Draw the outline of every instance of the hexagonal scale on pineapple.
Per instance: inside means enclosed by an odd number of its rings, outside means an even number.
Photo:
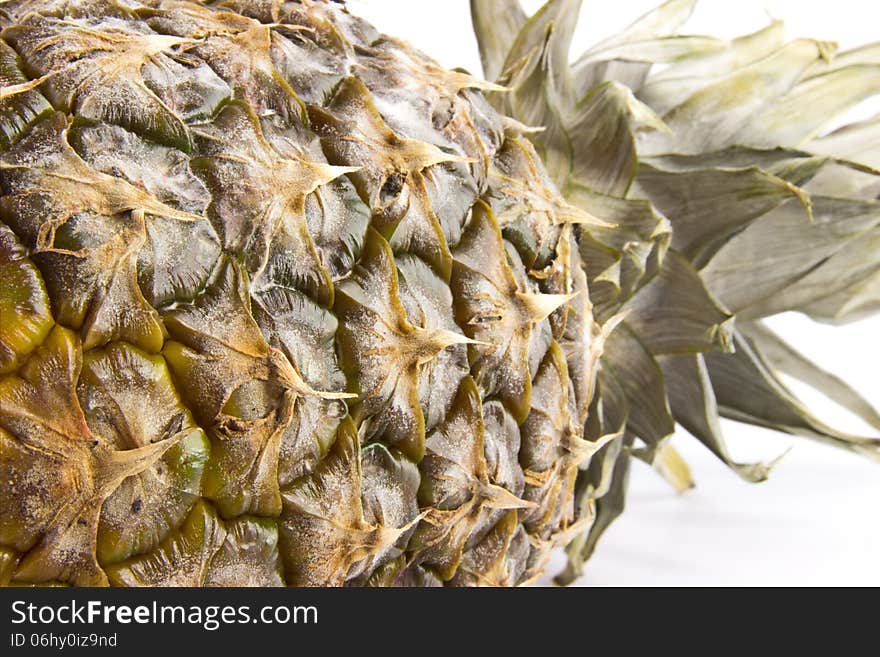
[[[333,166],[309,159],[309,155],[290,142],[267,141],[257,118],[245,104],[231,103],[226,105],[211,124],[199,128],[196,134],[200,156],[190,161],[193,169],[211,191],[212,199],[207,212],[226,250],[242,254],[255,287],[262,288],[275,284],[301,289],[323,304],[332,304],[332,285],[329,274],[322,264],[307,224],[305,206],[306,198],[323,185],[348,172],[350,168]]]
[[[80,158],[66,140],[68,129],[66,117],[58,112],[38,123],[24,139],[6,152],[0,160],[9,194],[0,201],[8,223],[34,252],[38,265],[44,267],[50,293],[57,306],[57,320],[74,328],[83,328],[87,347],[101,344],[115,337],[122,337],[152,352],[161,347],[163,331],[155,312],[144,299],[136,278],[136,259],[146,238],[146,225],[153,216],[180,222],[205,222],[202,217],[173,208],[161,202],[148,192],[120,178],[101,173]]]
[[[579,207],[565,201],[543,169],[538,166],[541,160],[528,140],[508,137],[494,159],[489,173],[492,190],[487,199],[505,238],[515,245],[526,265],[531,268],[541,268],[547,265],[553,255],[561,226],[565,224],[576,224],[610,227],[607,222]]]
[[[242,15],[197,5],[179,6],[172,5],[143,11],[148,25],[159,32],[186,40],[185,51],[190,55],[210,64],[211,69],[233,89],[234,97],[245,101],[260,114],[277,113],[287,121],[298,121],[305,113],[302,102],[275,65],[276,53],[294,49],[287,40],[269,26]]]
[[[527,569],[530,545],[525,531],[519,523],[515,511],[510,511],[502,518],[482,541],[463,554],[461,564],[451,582],[454,586],[513,586],[521,583]]]
[[[468,90],[495,86],[458,71],[444,71],[432,62],[416,60],[394,39],[383,37],[360,51],[355,72],[369,90],[377,110],[390,129],[402,137],[431,144],[446,152],[463,156],[468,161],[448,162],[430,167],[422,172],[433,209],[448,244],[456,244],[473,202],[485,187],[489,161],[503,137],[501,122],[488,120],[479,130],[468,111],[474,96]],[[467,100],[458,95],[467,94]]]
[[[430,324],[424,328],[410,322],[401,303],[397,272],[390,246],[377,231],[370,229],[361,260],[347,279],[340,281],[334,309],[340,321],[337,340],[340,347],[341,363],[349,377],[350,386],[356,387],[359,396],[352,406],[352,414],[359,423],[369,421],[366,437],[380,439],[400,449],[416,460],[422,457],[424,446],[425,418],[419,401],[419,382],[423,374],[430,372],[431,364],[447,347],[471,341],[459,332]]]
[[[458,244],[472,207],[485,185],[476,180],[468,171],[467,165],[463,163],[443,163],[433,166],[422,174],[422,182],[427,193],[428,203],[436,217],[447,245],[452,248]]]
[[[19,368],[17,372],[0,379],[1,423],[11,432],[20,438],[41,446],[43,439],[51,442],[58,435],[72,440],[89,440],[91,436],[77,400],[74,387],[80,372],[82,360],[81,343],[74,332],[56,325],[42,343]],[[44,412],[52,408],[51,416]]]
[[[397,540],[372,556],[367,573],[381,564],[402,555],[415,528],[415,522],[420,515],[417,494],[420,484],[420,474],[417,465],[395,450],[389,449],[380,443],[373,443],[361,449],[361,500],[363,508],[364,520],[368,525],[395,528],[405,528]]]
[[[344,176],[321,186],[306,198],[305,207],[307,226],[314,242],[321,264],[329,273],[333,280],[337,280],[349,274],[360,255],[372,214],[357,194],[351,182]]]
[[[476,343],[469,346],[469,358],[476,383],[487,396],[498,396],[517,421],[523,421],[528,412],[531,392],[531,378],[551,339],[549,323],[545,320],[555,309],[571,299],[570,295],[537,294],[533,291],[534,283],[530,282],[513,248],[507,248],[491,211],[485,203],[478,202],[460,243],[453,252],[454,260],[450,287],[456,300],[454,307],[456,321]]]
[[[256,587],[285,585],[278,546],[278,529],[275,520],[247,516],[225,523],[227,533],[224,541],[210,563],[204,582],[204,586],[244,586]]]
[[[426,180],[437,177],[439,184],[428,186],[432,208],[437,216],[448,244],[457,244],[471,204],[485,187],[489,161],[503,138],[500,122],[482,121],[479,127],[474,122],[482,118],[469,113],[475,96],[470,90],[498,87],[459,71],[445,71],[432,62],[415,58],[395,39],[384,36],[370,44],[370,48],[361,50],[356,72],[371,92],[377,109],[392,130],[403,137],[432,144],[446,152],[464,156],[464,161],[442,163],[425,170],[423,174]]]
[[[253,299],[253,314],[269,344],[282,350],[309,386],[337,392],[345,391],[347,381],[338,366],[335,350],[335,336],[338,324],[335,317],[300,293],[286,288],[274,287],[256,294]],[[297,396],[293,417],[282,438],[279,455],[279,480],[283,486],[311,471],[323,456],[334,438],[339,421],[348,413],[343,399],[326,399],[313,395]]]
[[[74,118],[67,133],[67,141],[81,159],[97,172],[125,180],[132,185],[145,191],[158,200],[177,210],[197,215],[203,214],[212,196],[188,167],[189,156],[179,150],[150,141],[117,125]]]
[[[414,497],[418,476],[412,464],[379,446],[380,451],[369,459],[378,458],[378,463],[368,465],[362,475],[360,441],[353,423],[346,418],[341,424],[335,441],[329,452],[312,473],[292,483],[283,489],[284,507],[279,523],[280,543],[286,581],[294,585],[341,585],[348,579],[368,572],[377,565],[376,558],[384,554],[412,527],[413,521],[404,521],[412,512],[410,496]],[[385,481],[390,476],[394,495],[380,503],[371,496],[362,501],[361,491],[373,491]],[[368,481],[377,475],[381,475],[379,481]],[[368,514],[376,523],[367,521]]]
[[[210,429],[212,439],[212,456],[205,474],[204,495],[215,502],[224,517],[235,517],[244,513],[266,516],[277,516],[281,510],[279,471],[281,443],[294,416],[295,395],[270,381],[250,380],[233,390]]]
[[[102,504],[126,479],[147,470],[184,437],[180,432],[148,445],[126,450],[118,450],[92,433],[87,424],[75,392],[82,364],[81,346],[75,334],[61,327],[57,327],[19,370],[17,376],[8,376],[0,381],[0,423],[14,439],[3,446],[12,490],[24,485],[37,494],[11,496],[15,504],[9,511],[17,538],[28,551],[18,564],[14,578],[18,582],[68,581],[80,585],[106,584],[107,579],[96,559],[96,541]],[[45,517],[40,521],[33,516],[39,512],[29,505],[44,499]]]
[[[338,322],[335,316],[298,291],[276,286],[253,294],[252,305],[253,316],[269,344],[283,350],[308,384],[332,390],[344,390],[346,378],[338,368],[334,342]]]
[[[437,276],[430,267],[414,255],[401,255],[396,258],[400,300],[405,310],[408,321],[414,326],[429,332],[441,330],[460,334],[461,330],[456,324],[452,313],[453,297],[446,283]],[[422,364],[419,374],[418,393],[427,429],[431,429],[442,420],[451,404],[461,379],[469,373],[466,344],[450,344],[432,359]]]
[[[299,97],[307,104],[321,104],[340,80],[347,74],[348,65],[344,51],[343,43],[330,22],[322,22],[318,16],[302,14],[304,24],[310,30],[294,29],[285,32],[286,39],[273,49],[271,54],[274,65],[281,75],[290,85]],[[290,14],[296,11],[296,7],[285,7],[281,10],[289,12],[287,17],[283,22],[285,26],[297,26],[299,20]]]
[[[521,442],[520,428],[501,402],[494,400],[487,400],[482,403],[483,433],[483,442],[487,471],[490,481],[507,489],[516,496],[521,496],[525,485],[523,473],[518,458]]]
[[[477,186],[476,181],[485,182],[489,160],[502,138],[503,127],[497,120],[481,127],[492,131],[489,137],[477,127],[467,111],[470,102],[458,94],[467,95],[464,88],[455,90],[460,84],[444,85],[441,76],[401,82],[399,86],[389,82],[398,77],[399,67],[413,61],[396,45],[391,49],[385,48],[394,41],[386,38],[377,47],[362,51],[355,71],[371,92],[377,109],[392,130],[404,137],[429,143],[447,152],[463,155],[470,160],[454,168],[463,179],[470,179],[471,186]],[[478,84],[476,79],[458,72],[447,72],[448,76]]]
[[[427,168],[440,163],[462,161],[468,158],[445,152],[433,144],[399,136],[390,129],[375,107],[370,92],[359,78],[347,77],[337,87],[332,98],[326,108],[309,106],[309,115],[314,130],[321,136],[322,146],[329,161],[336,164],[360,167],[350,176],[364,202],[368,204],[375,214],[381,214],[383,229],[389,232],[401,221],[407,205],[396,203],[408,181],[409,175],[422,173]]]
[[[279,485],[284,486],[296,479],[312,471],[326,454],[333,441],[340,421],[348,413],[345,404],[341,399],[326,399],[309,395],[297,397],[292,418],[280,440],[278,470]]]
[[[64,20],[31,13],[25,19],[5,30],[4,37],[20,55],[27,73],[36,77],[50,73],[54,74],[42,85],[46,95],[55,107],[75,112],[80,116],[111,122],[145,135],[159,142],[189,151],[190,143],[186,127],[178,117],[145,83],[140,69],[148,62],[160,63],[166,60],[166,53],[185,42],[183,38],[144,32],[142,25],[80,18]]]
[[[528,531],[547,537],[573,520],[572,493],[579,466],[591,456],[593,449],[583,438],[583,429],[578,419],[564,354],[557,343],[553,341],[533,383],[532,394],[532,407],[521,429],[522,437],[520,456],[526,483],[524,498],[538,504],[537,508],[524,514],[523,523]]]
[[[167,205],[146,189],[132,184],[123,178],[101,172],[82,159],[68,141],[69,121],[65,114],[56,112],[40,120],[24,138],[0,156],[0,168],[4,173],[4,188],[8,196],[4,198],[4,215],[10,218],[6,220],[30,249],[51,249],[54,231],[79,212],[86,211],[109,216],[139,210],[146,214],[173,218],[182,221],[203,221],[202,217]]]
[[[116,339],[126,340],[151,352],[160,351],[164,338],[164,329],[158,314],[145,299],[138,285],[136,269],[138,253],[145,243],[145,221],[142,213],[135,213],[131,220],[107,221],[106,217],[81,213],[70,218],[54,232],[53,246],[34,253],[34,259],[44,272],[49,295],[55,305],[57,322],[82,331],[85,350],[105,344]]]
[[[45,339],[54,323],[45,286],[38,270],[26,256],[26,252],[9,227],[0,222],[0,315],[3,319],[0,323],[0,374],[11,372]]]
[[[19,552],[26,552],[36,545],[57,511],[57,500],[63,500],[76,485],[77,468],[65,465],[63,456],[45,458],[46,464],[34,464],[35,457],[40,458],[39,447],[17,438],[11,433],[0,427],[0,470],[7,500],[0,511],[0,543]]]
[[[263,362],[231,353],[222,360],[197,352],[175,341],[168,341],[163,352],[177,384],[196,412],[211,441],[211,455],[203,479],[203,495],[215,502],[225,517],[233,517],[248,512],[264,515],[277,515],[279,508],[279,460],[293,415],[295,396],[268,379],[255,377],[268,377]]]
[[[184,436],[150,467],[127,479],[104,501],[97,536],[97,556],[101,564],[116,562],[153,549],[171,529],[179,525],[200,493],[202,474],[209,456],[208,440],[180,399],[173,385],[164,359],[158,355],[150,355],[124,343],[116,343],[102,350],[92,350],[86,354],[77,389],[79,400],[92,433],[119,450],[142,447],[180,433]]]
[[[140,72],[146,86],[187,125],[210,119],[223,102],[233,97],[233,89],[214,72],[210,65],[181,51],[176,51],[173,57],[164,57],[161,62],[147,60]]]
[[[240,266],[225,257],[208,288],[191,304],[180,305],[164,314],[170,332],[175,339],[166,342],[163,352],[176,383],[211,439],[212,450],[204,481],[205,495],[216,503],[224,517],[233,517],[246,512],[261,515],[276,515],[280,512],[279,477],[286,482],[290,477],[290,457],[323,450],[328,430],[321,422],[335,423],[343,413],[338,409],[340,400],[349,394],[315,390],[308,385],[282,351],[267,344],[251,313],[247,279]],[[324,401],[316,418],[313,405]]]
[[[561,460],[569,446],[569,442],[578,437],[579,423],[572,403],[570,383],[566,362],[562,351],[558,343],[553,341],[533,381],[532,392],[532,405],[528,416],[521,426],[522,442],[520,453],[520,461],[525,469],[539,472],[553,467]]]
[[[232,391],[247,380],[254,379],[271,380],[298,394],[314,394],[329,399],[341,399],[350,396],[344,393],[320,392],[307,385],[300,374],[282,351],[268,344],[252,314],[248,279],[240,264],[224,255],[209,285],[192,303],[179,305],[162,314],[173,340],[166,342],[172,372],[186,380],[193,376],[198,377],[183,388],[185,395],[191,395],[193,411],[208,422],[218,413]]]
[[[409,173],[406,185],[398,200],[405,203],[407,207],[402,219],[394,225],[391,231],[382,227],[383,219],[374,223],[380,231],[390,235],[388,241],[395,254],[415,254],[430,264],[441,278],[448,281],[451,267],[451,255],[439,220],[430,204],[423,173]]]
[[[505,89],[499,85],[471,75],[463,71],[444,69],[428,58],[418,57],[402,42],[390,36],[384,35],[370,43],[370,48],[361,50],[356,74],[374,94],[392,96],[397,102],[388,104],[398,111],[403,111],[402,105],[410,105],[415,114],[420,114],[419,125],[430,124],[431,109],[444,99],[456,97],[461,90],[470,89],[501,91]]]
[[[144,555],[107,567],[108,579],[112,585],[168,586],[278,586],[283,585],[277,547],[277,531],[274,523],[263,519],[244,517],[228,522],[222,521],[210,505],[200,499],[195,504],[182,525],[173,531],[152,551]]]
[[[250,284],[247,274],[237,261],[222,255],[207,286],[192,302],[178,305],[163,312],[162,317],[172,337],[194,350],[218,357],[226,356],[231,352],[254,359],[264,358],[270,349],[251,314],[250,297]],[[222,400],[218,400],[215,411],[222,405]]]
[[[422,476],[418,502],[424,510],[424,518],[411,542],[420,554],[418,561],[427,565],[443,579],[448,581],[455,573],[467,542],[477,527],[492,517],[501,517],[495,511],[502,509],[529,508],[531,504],[518,498],[516,494],[493,482],[489,477],[484,449],[484,430],[479,392],[471,377],[463,379],[448,416],[426,439],[426,454],[419,465]]]

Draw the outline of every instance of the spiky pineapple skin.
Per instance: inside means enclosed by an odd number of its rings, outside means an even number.
[[[0,582],[8,584],[143,585],[516,585],[540,575],[550,550],[592,522],[592,508],[573,508],[574,479],[600,445],[582,438],[603,336],[594,322],[577,246],[578,224],[591,219],[559,198],[528,141],[481,97],[482,83],[464,73],[443,70],[404,43],[385,37],[332,2],[26,1],[3,3],[0,116],[0,311]]]

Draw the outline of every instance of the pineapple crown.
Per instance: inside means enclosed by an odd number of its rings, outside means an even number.
[[[680,490],[693,486],[688,466],[667,442],[678,424],[747,481],[763,481],[775,463],[738,463],[731,458],[719,421],[722,417],[823,441],[879,460],[880,439],[840,431],[814,416],[780,379],[782,373],[807,383],[880,430],[880,413],[850,385],[814,364],[768,328],[761,320],[784,311],[799,311],[820,322],[843,323],[865,317],[880,308],[880,116],[827,131],[829,124],[861,101],[880,92],[880,48],[875,44],[842,52],[832,43],[810,39],[785,40],[781,21],[731,41],[679,33],[697,0],[671,0],[571,61],[570,48],[581,0],[550,0],[529,18],[516,1],[471,0],[471,11],[485,76],[507,88],[488,95],[496,109],[537,130],[522,131],[545,160],[550,176],[570,204],[613,225],[578,225],[580,254],[586,270],[595,316],[606,328],[601,365],[586,429],[587,438],[621,431],[624,439],[607,445],[578,478],[576,506],[596,504],[597,516],[589,533],[569,544],[569,567],[559,578],[564,582],[576,578],[602,532],[622,510],[630,457],[648,461]]]

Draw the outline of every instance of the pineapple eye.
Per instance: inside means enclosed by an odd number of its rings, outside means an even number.
[[[336,399],[334,400],[327,400],[325,408],[326,415],[331,418],[338,419],[343,417],[348,413],[348,409],[345,403],[341,400]]]
[[[388,176],[382,186],[380,192],[380,200],[383,206],[386,206],[399,196],[407,179],[407,175],[403,172],[395,171]]]
[[[221,409],[222,413],[247,421],[260,419],[267,416],[279,407],[283,394],[283,388],[275,383],[268,381],[253,379],[242,384],[233,391]]]

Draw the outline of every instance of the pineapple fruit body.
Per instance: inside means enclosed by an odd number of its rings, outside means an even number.
[[[677,34],[695,2],[672,0],[570,64],[569,49],[579,1],[551,0],[530,18],[513,1],[471,0],[486,79],[443,69],[411,46],[380,33],[337,3],[314,0],[11,0],[0,8],[0,583],[99,585],[518,585],[536,580],[556,546],[568,546],[569,566],[559,581],[575,578],[604,530],[622,510],[630,461],[644,459],[680,490],[692,486],[691,473],[667,440],[680,424],[747,481],[763,481],[773,464],[733,461],[718,422],[722,416],[824,441],[878,459],[880,439],[838,431],[813,416],[778,378],[783,371],[820,388],[877,428],[880,414],[852,389],[790,348],[760,321],[773,313],[796,309],[824,321],[851,321],[879,308],[877,119],[822,135],[825,119],[880,89],[875,47],[834,55],[832,44],[805,39],[784,43],[777,23],[733,42]]]
[[[443,70],[409,46],[383,35],[333,3],[54,1],[3,3],[0,240],[2,331],[0,345],[0,581],[13,584],[168,585],[520,584],[539,575],[551,549],[591,522],[591,510],[572,506],[576,475],[606,439],[587,441],[583,432],[603,332],[594,322],[576,240],[580,225],[599,221],[560,198],[520,125],[493,111],[480,92],[496,87],[461,72]]]

